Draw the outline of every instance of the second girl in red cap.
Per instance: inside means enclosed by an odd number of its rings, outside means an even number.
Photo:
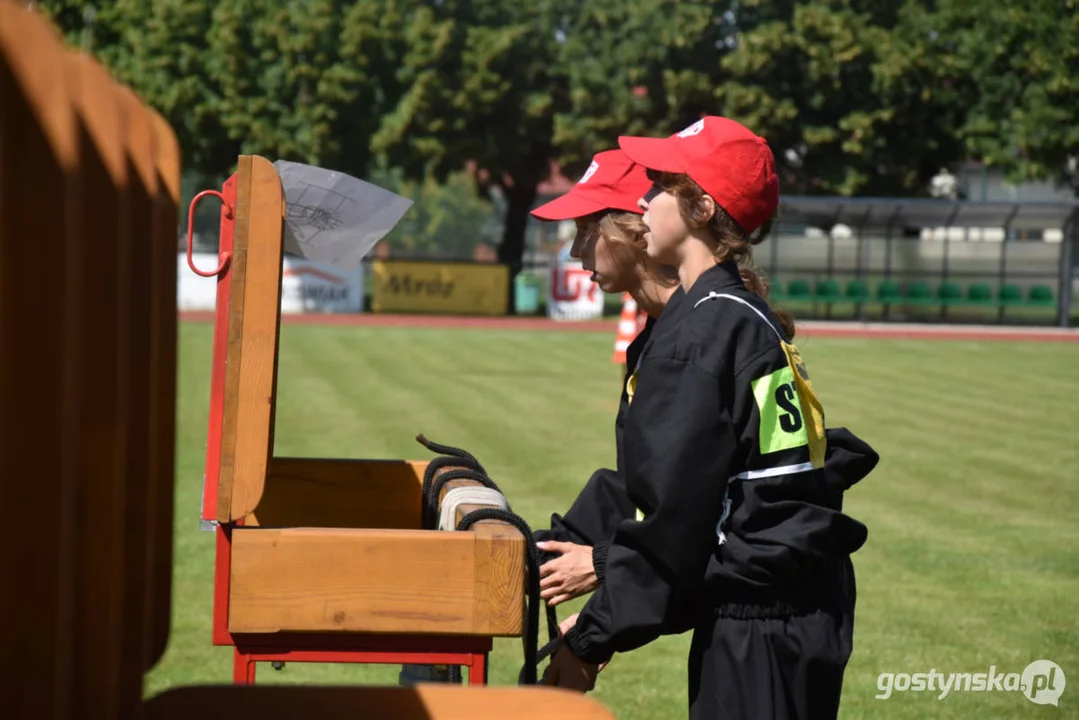
[[[677,277],[647,257],[643,237],[648,228],[642,223],[638,201],[651,185],[644,168],[632,162],[620,149],[598,152],[581,178],[569,192],[531,211],[534,216],[543,220],[557,221],[574,220],[578,227],[570,255],[579,259],[605,293],[630,293],[650,318],[627,350],[627,363],[633,364],[670,296],[678,290]],[[535,536],[543,553],[541,572],[541,595],[552,607],[593,590],[604,578],[607,541],[620,521],[634,516],[635,509],[626,494],[622,477],[623,453],[622,431],[629,398],[623,389],[615,424],[616,469],[601,468],[593,473],[565,515],[552,514],[550,530],[537,530]]]

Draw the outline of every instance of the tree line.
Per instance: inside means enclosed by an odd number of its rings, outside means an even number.
[[[361,177],[387,172],[415,182],[442,182],[467,165],[474,168],[479,194],[497,186],[504,208],[499,260],[519,269],[528,212],[555,162],[574,178],[594,152],[615,146],[618,134],[670,134],[707,112],[737,118],[767,138],[776,153],[785,194],[920,195],[938,170],[972,160],[1003,169],[1011,181],[1052,178],[1079,190],[1079,0],[908,0],[717,0],[153,0],[47,0],[37,4],[59,24],[68,41],[92,52],[170,121],[180,139],[186,168],[212,179],[229,174],[239,153],[253,153],[320,165]]]

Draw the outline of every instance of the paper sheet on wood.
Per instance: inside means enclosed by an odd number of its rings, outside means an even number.
[[[281,178],[286,199],[284,250],[307,259],[331,264],[343,270],[354,268],[373,247],[394,228],[412,204],[411,200],[377,186],[342,173],[306,164],[278,160],[274,164]]]

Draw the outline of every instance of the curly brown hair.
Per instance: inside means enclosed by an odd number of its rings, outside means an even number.
[[[587,233],[598,233],[611,242],[612,252],[618,253],[622,262],[643,267],[648,278],[656,282],[659,286],[669,288],[676,286],[679,282],[676,272],[667,270],[650,259],[647,254],[643,239],[644,234],[648,232],[648,227],[644,223],[641,215],[623,211],[605,210],[586,217],[579,221],[587,227]]]
[[[738,263],[740,276],[747,289],[768,302],[769,283],[761,271],[752,266],[752,247],[761,243],[769,236],[774,225],[775,217],[771,217],[759,228],[752,233],[747,233],[718,203],[714,203],[714,213],[708,218],[708,209],[703,202],[705,191],[687,175],[683,174],[648,170],[647,175],[654,182],[677,199],[680,214],[688,227],[706,227],[714,243],[713,254],[718,264],[732,260]],[[793,340],[796,330],[793,317],[786,311],[772,307],[772,312],[782,327],[789,340]]]

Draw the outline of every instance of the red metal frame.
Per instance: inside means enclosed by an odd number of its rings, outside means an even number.
[[[234,650],[233,675],[234,684],[254,684],[256,662],[302,662],[335,663],[460,665],[468,667],[468,685],[487,685],[487,656],[492,646],[491,639],[461,638],[440,638],[428,636],[363,636],[341,635],[287,634],[260,638],[257,645],[247,645],[248,638],[236,635],[237,644]]]
[[[228,333],[231,275],[230,259],[234,243],[234,214],[237,176],[233,174],[223,185],[222,192],[203,191],[192,200],[191,212],[199,198],[212,193],[222,200],[219,246],[219,268],[213,272],[203,272],[191,265],[192,270],[203,276],[218,276],[215,312],[212,370],[206,459],[201,519],[216,524],[212,641],[214,646],[234,646],[233,684],[254,684],[257,662],[293,662],[458,665],[467,667],[469,685],[486,685],[488,677],[488,656],[494,643],[491,638],[455,636],[389,635],[301,633],[237,634],[229,632],[228,624],[231,572],[231,538],[234,527],[242,526],[242,521],[218,523],[218,491]],[[188,238],[189,265],[191,242]]]

